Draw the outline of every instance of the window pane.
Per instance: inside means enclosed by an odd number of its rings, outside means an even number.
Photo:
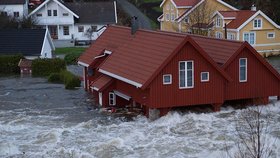
[[[249,41],[249,35],[250,34],[246,33],[244,35],[244,41],[250,42]]]
[[[51,10],[46,11],[48,12],[48,16],[51,16],[52,15]]]
[[[248,43],[253,44],[255,43],[255,34],[254,33],[250,33],[250,42]]]
[[[245,66],[246,64],[246,60],[244,59],[240,59],[240,66]]]
[[[180,65],[180,70],[185,70],[185,62],[181,62]]]
[[[53,16],[57,16],[57,10],[53,10]]]
[[[187,62],[187,68],[188,70],[192,69],[192,62]]]
[[[180,87],[186,87],[185,78],[185,71],[180,71]]]
[[[240,67],[240,80],[242,81],[246,80],[246,74],[245,76],[246,72],[245,67]]]
[[[64,35],[69,35],[69,27],[68,26],[64,26],[63,29]]]
[[[164,83],[170,83],[171,81],[171,77],[169,76],[164,76]]]
[[[193,82],[192,70],[188,70],[187,73],[187,85],[188,87],[192,87],[194,85],[192,84]]]
[[[208,73],[204,72],[206,73],[202,73],[201,76],[201,80],[206,81],[204,80],[208,80]]]

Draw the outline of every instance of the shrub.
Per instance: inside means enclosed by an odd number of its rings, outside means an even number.
[[[75,87],[80,87],[81,83],[80,79],[78,79],[80,78],[74,75],[70,72],[66,70],[64,70],[59,73],[53,73],[49,76],[48,81],[54,83],[64,83],[65,87],[65,89],[75,89]]]
[[[20,72],[20,67],[19,69],[18,64],[20,60],[20,59],[24,59],[24,56],[22,55],[2,55],[4,56],[0,56],[0,74],[3,75],[18,73]]]
[[[71,65],[77,64],[77,60],[81,54],[80,52],[72,52],[74,53],[70,53],[65,56],[64,59],[66,63],[66,64],[70,65],[73,64]]]
[[[48,76],[52,73],[58,73],[62,70],[64,70],[66,69],[66,65],[64,61],[64,60],[56,58],[54,59],[35,59],[32,63],[32,75],[35,76]]]

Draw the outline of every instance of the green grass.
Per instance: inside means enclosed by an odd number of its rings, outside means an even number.
[[[67,47],[65,48],[56,48],[55,53],[57,55],[62,54],[77,53],[82,53],[88,48],[84,47]]]

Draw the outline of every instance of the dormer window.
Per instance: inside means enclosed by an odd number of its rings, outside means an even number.
[[[255,19],[254,22],[254,29],[261,29],[262,27],[262,19]]]

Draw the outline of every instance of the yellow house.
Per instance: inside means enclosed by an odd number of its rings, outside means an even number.
[[[253,10],[228,11],[217,11],[214,15],[214,22],[213,31],[215,32],[216,38],[226,38],[231,40],[235,40],[246,41],[250,44],[260,53],[280,53],[280,26],[273,21],[261,11],[257,11]]]
[[[195,27],[205,27],[205,28],[207,32],[207,29],[212,27],[210,23],[212,23],[212,14],[219,10],[226,11],[238,10],[237,9],[226,3],[221,0],[163,0],[160,6],[163,10],[163,14],[157,19],[160,23],[160,29],[164,31],[183,32],[189,32],[189,33],[193,31]]]

